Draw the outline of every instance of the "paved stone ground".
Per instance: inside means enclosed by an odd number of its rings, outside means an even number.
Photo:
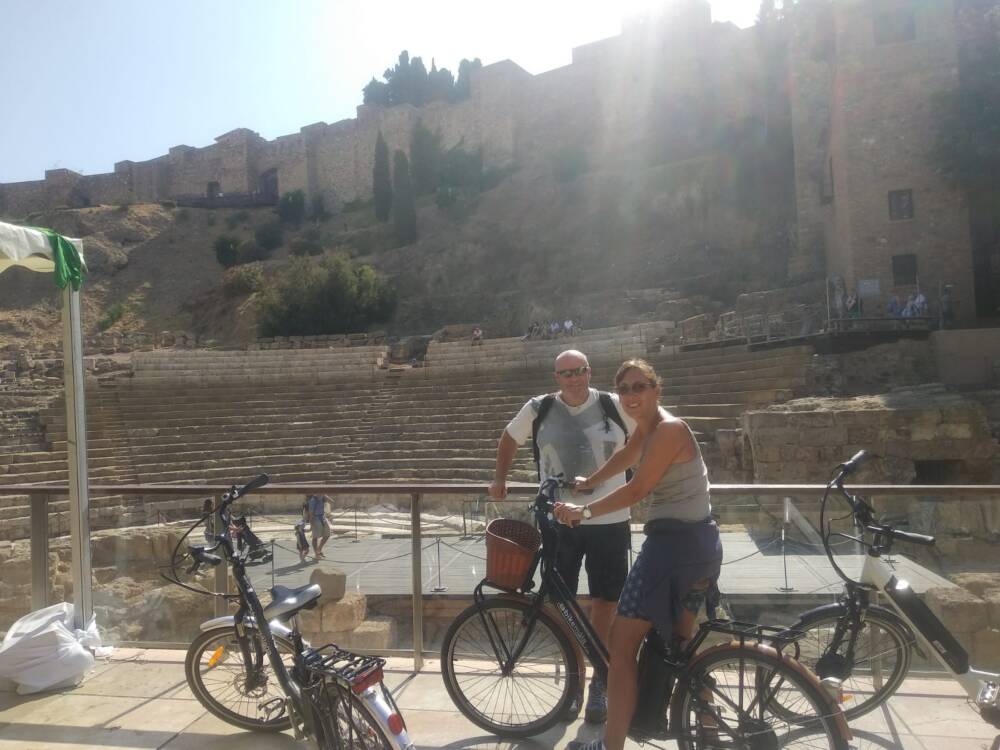
[[[81,685],[72,690],[31,697],[0,691],[0,750],[89,750],[93,748],[186,750],[198,748],[279,750],[306,747],[286,735],[249,735],[225,724],[205,712],[186,688],[182,651],[119,649],[110,659],[102,660]],[[994,750],[1000,747],[1000,735],[973,712],[955,683],[945,679],[921,677],[908,680],[887,707],[854,722],[855,746],[858,750]],[[446,693],[435,661],[428,661],[420,674],[412,674],[410,659],[390,659],[387,680],[401,708],[417,747],[423,750],[442,748],[469,750],[538,750],[563,747],[570,739],[595,737],[598,730],[581,722],[562,724],[535,739],[510,742],[488,736],[457,713]],[[629,750],[640,747],[629,742]]]

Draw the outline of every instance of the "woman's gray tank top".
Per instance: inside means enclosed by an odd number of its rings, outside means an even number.
[[[694,444],[696,453],[694,458],[684,463],[672,464],[651,492],[651,500],[648,513],[648,520],[669,519],[692,522],[705,520],[711,513],[710,491],[707,470],[699,445],[688,425],[684,423]]]

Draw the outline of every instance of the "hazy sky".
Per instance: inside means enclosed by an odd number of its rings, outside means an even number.
[[[392,0],[101,0],[0,0],[0,16],[5,32],[0,51],[0,91],[5,99],[0,116],[0,182],[42,179],[45,168],[65,167],[87,174],[113,171],[114,161],[150,159],[181,143],[202,148],[227,131],[244,126],[270,139],[317,121],[333,122],[354,116],[364,84],[393,64],[402,49],[456,72],[461,57],[479,57],[487,64],[509,58],[534,74],[570,63],[571,47],[619,34],[622,16],[660,3],[653,0],[426,0],[417,3]],[[713,18],[751,26],[759,4],[758,0],[714,0]]]

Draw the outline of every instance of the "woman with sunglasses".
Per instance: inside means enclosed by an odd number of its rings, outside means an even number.
[[[608,713],[605,739],[587,743],[569,743],[574,750],[622,750],[637,700],[637,652],[646,635],[654,625],[664,638],[691,639],[697,613],[703,602],[714,608],[722,551],[717,524],[712,520],[707,471],[698,443],[688,425],[659,406],[662,382],[650,364],[638,358],[624,362],[614,379],[622,408],[638,425],[628,442],[590,476],[577,478],[576,491],[589,489],[632,466],[638,466],[630,482],[591,504],[556,503],[555,514],[560,521],[569,525],[627,508],[654,492],[645,526],[646,539],[625,582],[612,626],[609,647]]]

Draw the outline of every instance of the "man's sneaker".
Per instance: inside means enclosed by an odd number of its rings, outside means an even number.
[[[574,722],[578,717],[583,707],[584,697],[582,684],[581,685],[564,712],[561,719],[566,722]]]
[[[594,678],[591,682],[589,693],[584,716],[586,722],[591,723],[602,723],[606,721],[607,717],[607,700],[606,687],[601,680]]]

